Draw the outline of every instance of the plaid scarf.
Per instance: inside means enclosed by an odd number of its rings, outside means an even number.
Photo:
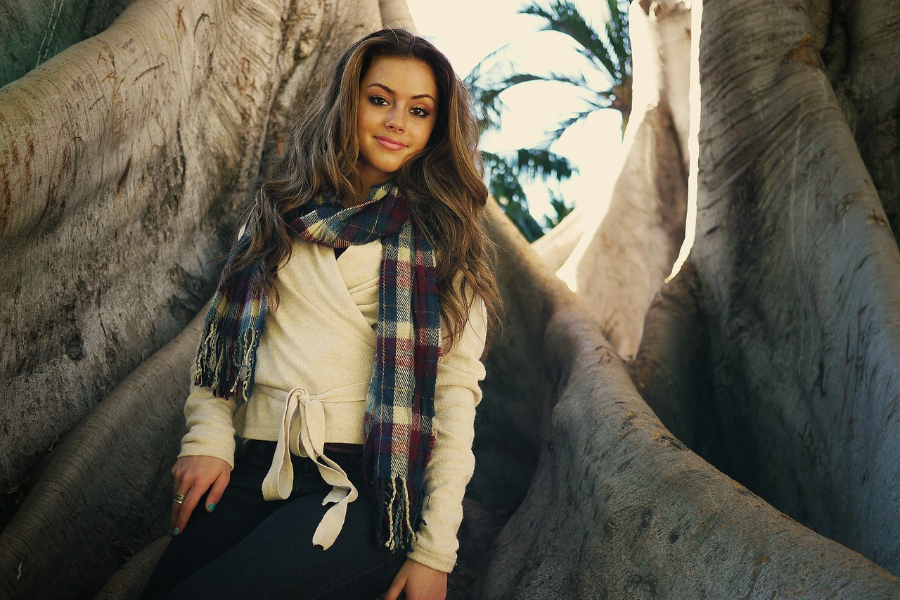
[[[373,187],[363,204],[346,209],[334,198],[319,198],[289,224],[299,238],[337,248],[382,239],[383,249],[380,271],[379,310],[375,361],[368,390],[364,429],[363,473],[377,506],[376,529],[379,540],[392,550],[411,546],[420,518],[424,495],[424,470],[435,441],[432,426],[436,377],[440,343],[440,314],[434,253],[430,243],[413,228],[406,201],[392,183]],[[254,379],[255,359],[268,300],[258,283],[259,263],[240,272],[228,290],[222,278],[207,316],[196,362],[195,384],[212,388],[215,395],[224,398],[236,397],[239,405],[248,400]],[[229,260],[251,240],[246,232],[239,240]]]

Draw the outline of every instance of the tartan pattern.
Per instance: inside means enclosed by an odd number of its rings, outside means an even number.
[[[255,281],[255,267],[248,267],[238,275],[234,286],[229,290],[224,289],[224,270],[220,277],[216,293],[207,315],[195,364],[195,385],[210,386],[217,397],[230,398],[239,392],[237,402],[241,404],[249,399],[249,391],[252,387],[255,370],[255,357],[262,329],[267,304],[265,295]],[[229,257],[228,263],[233,259],[238,250],[250,243],[249,234],[241,238]]]
[[[440,312],[434,251],[426,239],[414,230],[405,200],[392,183],[373,187],[363,204],[345,209],[336,199],[321,197],[305,213],[292,216],[291,227],[298,236],[311,242],[340,248],[382,239],[383,249],[380,270],[379,315],[376,332],[376,355],[368,391],[364,428],[363,473],[376,501],[376,529],[379,539],[391,550],[410,547],[419,523],[424,496],[424,470],[435,442],[432,425],[438,359],[440,351]],[[262,266],[254,265],[239,273],[232,290],[225,290],[222,278],[206,320],[196,363],[195,384],[210,386],[217,397],[237,397],[238,406],[248,400],[253,383],[255,356],[268,303],[255,275]],[[249,234],[243,235],[236,248],[249,243]]]

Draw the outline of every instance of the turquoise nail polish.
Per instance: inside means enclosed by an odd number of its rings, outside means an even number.
[[[210,503],[207,508],[208,510],[208,512],[212,513],[214,510],[216,505],[214,504],[216,503]]]
[[[179,530],[180,529],[176,528],[174,530],[173,528],[172,535],[174,536],[179,534]]]
[[[173,531],[171,528],[168,532],[168,535],[171,536],[173,535]]]

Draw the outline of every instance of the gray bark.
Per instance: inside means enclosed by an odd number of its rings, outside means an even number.
[[[70,46],[102,31],[127,7],[131,0],[3,0],[0,4],[0,87],[23,76],[28,72]]]
[[[689,262],[658,298],[645,326],[644,346],[628,372],[579,301],[544,266],[493,204],[488,219],[501,256],[498,273],[507,309],[507,326],[489,360],[484,400],[479,408],[473,500],[490,512],[516,511],[499,538],[482,590],[485,598],[899,597],[900,579],[823,535],[833,537],[893,570],[897,558],[895,382],[898,251],[846,124],[847,105],[834,98],[810,41],[833,29],[822,13],[779,0],[753,0],[739,5],[721,0],[707,5],[701,49],[703,97],[696,242]],[[130,555],[162,533],[169,501],[168,471],[175,454],[198,320],[152,357],[193,315],[211,291],[215,256],[257,177],[276,161],[285,115],[312,84],[320,64],[377,20],[376,4],[206,3],[181,4],[137,0],[109,30],[64,52],[0,92],[0,251],[7,265],[0,288],[1,381],[2,475],[14,483],[32,473],[22,505],[0,536],[0,595],[27,598],[89,598]],[[133,598],[164,542],[156,541],[103,589],[101,598]],[[638,390],[679,436],[820,534],[808,530],[702,460],[660,423]],[[37,470],[35,456],[76,423]],[[647,111],[665,117],[669,131],[680,131],[678,115]],[[654,195],[678,181],[645,181]],[[671,243],[654,258],[671,264]],[[98,405],[99,399],[137,365],[137,369]],[[671,213],[656,228],[674,232]],[[668,4],[643,2],[645,15]]]
[[[695,271],[691,262],[686,262],[675,277],[661,288],[650,307],[645,321],[642,341],[637,356],[628,365],[630,375],[642,397],[665,425],[678,439],[703,456],[711,456],[723,450],[722,444],[717,444],[719,427],[711,404],[712,382],[707,352],[709,342],[704,323],[703,299]]]
[[[332,4],[265,2],[141,2],[133,3],[107,31],[70,48],[0,91],[0,253],[6,266],[0,277],[0,415],[0,477],[9,487],[20,483],[53,440],[71,429],[114,385],[184,327],[211,294],[220,254],[232,233],[229,228],[252,193],[265,147],[267,160],[274,159],[284,115],[316,78],[322,61],[370,29],[379,16],[374,2]]]
[[[826,72],[884,208],[896,239],[900,240],[900,152],[896,151],[900,143],[900,19],[900,13],[895,2],[831,0],[807,0],[806,5],[816,49],[820,49]]]
[[[594,215],[581,238],[557,273],[584,301],[589,311],[600,324],[615,350],[624,356],[633,356],[640,342],[644,316],[657,289],[670,273],[684,239],[687,192],[688,77],[690,40],[690,11],[682,1],[667,0],[659,2],[636,2],[632,4],[629,23],[634,59],[633,109],[624,141],[624,163],[612,190],[608,209],[605,214]]]
[[[523,461],[522,448],[540,447],[540,460],[532,480],[530,468],[518,473],[517,489],[529,484],[527,495],[501,533],[483,586],[483,599],[688,598],[896,598],[900,593],[900,580],[858,554],[803,527],[706,463],[666,430],[636,391],[625,367],[578,300],[553,279],[509,223],[502,223],[498,208],[492,208],[493,236],[500,248],[499,274],[512,270],[515,277],[504,276],[504,290],[517,337],[505,337],[490,359],[481,413],[491,417],[491,433],[478,429],[481,444],[492,448],[475,455],[482,475],[475,492],[485,496],[506,492],[512,475],[500,479],[484,474],[485,469],[513,471]],[[552,412],[545,443],[540,442],[541,423]]]
[[[160,542],[131,560],[133,553],[164,532],[171,491],[170,471],[184,424],[182,411],[203,313],[155,356],[150,352],[181,329],[209,295],[218,267],[219,237],[229,239],[231,222],[248,199],[257,177],[275,163],[286,117],[308,88],[318,85],[322,65],[379,21],[379,8],[373,0],[355,3],[201,2],[188,5],[138,0],[105,33],[69,49],[0,91],[0,210],[0,253],[11,267],[1,277],[2,341],[11,351],[3,355],[3,476],[8,480],[33,475],[13,496],[22,503],[0,535],[0,598],[83,598],[92,596],[112,573],[128,559],[135,562],[104,589],[101,598],[134,597],[158,555]],[[65,433],[76,424],[37,469],[34,455],[42,452],[53,433]],[[136,365],[137,369],[98,405],[97,401]]]
[[[200,314],[169,344],[141,364],[55,448],[34,487],[0,536],[0,596],[21,600],[54,598],[60,600],[92,597],[102,583],[142,547],[162,535],[171,504],[171,470],[185,425],[182,410],[188,391],[190,372],[205,314]]]
[[[900,434],[894,422],[900,400],[900,322],[900,256],[879,199],[815,49],[810,21],[794,2],[759,0],[741,3],[740,11],[721,1],[704,5],[702,32],[700,50],[701,116],[696,238],[691,253],[704,304],[719,437],[725,447],[710,456],[714,463],[793,517],[895,572],[900,572],[900,480],[897,476]]]

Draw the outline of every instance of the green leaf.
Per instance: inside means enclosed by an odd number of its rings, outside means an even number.
[[[574,210],[574,205],[568,205],[562,197],[556,195],[551,189],[550,193],[551,197],[550,203],[552,208],[554,209],[555,215],[545,215],[545,229],[551,229],[557,225],[569,214]]]
[[[613,108],[622,114],[624,130],[631,110],[631,51],[628,33],[628,2],[624,0],[605,0],[606,17],[600,30],[596,29],[580,12],[572,0],[531,0],[519,12],[540,19],[539,31],[554,31],[568,36],[574,42],[573,50],[588,60],[583,66],[609,81],[610,88],[598,90],[590,86],[584,70],[574,74],[555,72],[540,73],[528,68],[522,68],[511,59],[513,44],[502,46],[482,59],[464,80],[474,96],[479,127],[485,131],[499,128],[502,116],[507,108],[501,99],[504,92],[520,84],[536,82],[556,82],[569,84],[584,103],[584,109],[575,111],[547,131],[545,140],[531,148],[523,148],[510,153],[482,153],[486,180],[490,190],[508,215],[530,241],[536,239],[544,232],[528,211],[528,203],[520,178],[563,181],[575,171],[569,160],[548,150],[571,126],[599,110]],[[571,209],[562,199],[551,192],[551,204],[557,216],[547,218],[548,228],[559,222]]]

